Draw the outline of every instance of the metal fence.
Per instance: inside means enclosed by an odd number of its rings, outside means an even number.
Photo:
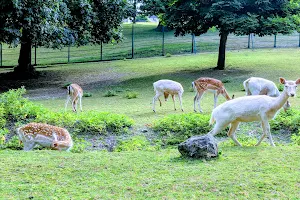
[[[33,46],[32,51],[32,64],[37,65],[46,65],[62,63],[90,62],[97,61],[102,61],[128,59],[146,57],[160,56],[191,53],[210,52],[214,52],[218,51],[219,43],[219,36],[217,31],[209,31],[208,33],[198,36],[190,35],[174,37],[174,31],[155,31],[157,24],[153,23],[137,23],[135,24],[123,24],[123,29],[124,39],[122,42],[109,44],[95,45],[90,45],[78,47],[70,46],[59,50],[55,50],[46,48]],[[290,35],[279,35],[259,37],[252,34],[248,36],[241,36],[229,35],[227,42],[227,50],[235,50],[251,48],[285,48],[300,47],[300,33],[294,33]],[[9,46],[5,44],[0,44],[0,67],[9,67],[16,66],[17,64],[19,53],[19,47],[15,48],[9,48]]]

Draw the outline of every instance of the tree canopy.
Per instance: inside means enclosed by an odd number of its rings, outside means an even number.
[[[219,56],[218,60],[217,69],[225,69],[225,53],[227,37],[229,33],[233,33],[239,35],[254,33],[260,36],[276,34],[278,33],[287,34],[295,30],[299,23],[298,19],[299,9],[299,1],[277,0],[176,0],[166,8],[166,17],[168,26],[175,29],[175,35],[195,34],[197,36],[207,32],[210,28],[215,27],[219,30],[220,36]]]
[[[60,48],[67,45],[83,45],[89,43],[93,43],[97,44],[110,42],[111,40],[119,41],[122,37],[120,26],[122,20],[127,14],[127,0],[108,0],[104,1],[100,0],[0,0],[0,41],[14,46],[21,45],[19,60],[19,64],[15,69],[16,72],[24,74],[25,73],[30,74],[34,72],[34,69],[30,62],[31,60],[31,49],[32,45],[43,46],[55,48]]]

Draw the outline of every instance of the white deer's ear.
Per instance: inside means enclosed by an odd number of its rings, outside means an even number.
[[[300,79],[297,79],[296,82],[297,86],[298,85],[300,84]]]
[[[286,80],[284,78],[280,77],[279,80],[281,84],[285,84]]]

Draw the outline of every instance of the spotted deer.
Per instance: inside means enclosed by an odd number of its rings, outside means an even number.
[[[198,102],[198,106],[199,110],[201,113],[203,112],[200,104],[201,99],[206,91],[213,92],[214,94],[214,109],[217,105],[217,103],[218,95],[221,94],[227,99],[225,100],[231,100],[231,99],[226,90],[223,83],[220,80],[212,78],[204,77],[202,77],[192,82],[192,86],[196,94],[194,98],[194,111],[197,112],[196,109],[196,102]],[[234,97],[233,95],[232,99]]]
[[[66,111],[68,103],[71,99],[72,107],[73,111],[76,112],[77,110],[77,104],[79,99],[80,107],[81,112],[82,110],[82,101],[83,91],[81,87],[77,84],[73,83],[75,84],[72,84],[67,87],[68,93],[67,100],[65,106],[65,111]]]
[[[275,146],[274,142],[273,142],[270,130],[269,120],[274,118],[279,109],[285,104],[289,97],[294,97],[296,94],[296,88],[300,83],[300,78],[295,81],[290,81],[280,78],[280,83],[284,85],[284,90],[280,95],[276,97],[272,97],[265,95],[257,95],[240,97],[224,103],[215,108],[212,113],[210,121],[210,125],[216,122],[214,128],[208,133],[214,136],[219,133],[229,125],[231,126],[227,134],[237,145],[241,146],[241,145],[236,138],[235,132],[240,122],[245,122],[260,121],[262,126],[263,131],[263,135],[257,143],[256,146],[258,146],[267,135],[270,141],[271,146]]]
[[[72,148],[73,144],[72,139],[69,133],[66,129],[46,124],[40,123],[29,123],[17,129],[17,133],[21,142],[24,144],[24,149],[25,151],[29,151],[31,150],[38,144],[45,147],[48,147],[55,150],[63,150],[68,151]]]

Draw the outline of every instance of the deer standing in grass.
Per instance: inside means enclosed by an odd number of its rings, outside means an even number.
[[[227,99],[225,100],[231,100],[231,99],[228,94],[222,81],[212,78],[204,77],[202,77],[192,82],[192,86],[195,92],[196,89],[196,94],[194,98],[194,111],[197,112],[196,109],[196,102],[198,102],[198,106],[199,110],[201,113],[203,112],[200,104],[201,99],[206,91],[209,91],[214,93],[214,107],[215,109],[217,105],[218,95],[221,94]]]
[[[270,130],[269,120],[274,118],[278,110],[285,104],[289,97],[294,97],[296,94],[296,88],[299,83],[300,85],[300,78],[295,81],[288,81],[283,78],[280,78],[280,83],[284,85],[284,89],[282,93],[277,97],[272,97],[264,95],[260,95],[248,96],[237,98],[226,102],[220,105],[213,110],[210,121],[210,124],[216,123],[213,129],[208,133],[214,136],[230,124],[230,128],[227,134],[237,145],[241,146],[241,145],[236,138],[235,132],[240,122],[245,122],[260,121],[263,129],[263,134],[256,146],[261,143],[265,136],[268,136],[270,141],[271,146],[275,146],[274,142],[273,142]]]
[[[175,81],[164,79],[166,80],[160,80],[153,83],[154,90],[156,93],[156,94],[153,99],[153,111],[156,112],[155,107],[155,101],[158,99],[160,103],[160,107],[162,105],[161,100],[158,98],[163,95],[164,95],[166,102],[167,100],[169,95],[171,95],[173,100],[174,106],[174,110],[176,110],[175,103],[175,95],[177,94],[179,98],[181,109],[183,112],[182,101],[182,95],[184,91],[182,85],[179,83]]]
[[[276,97],[280,95],[280,93],[277,87],[274,82],[271,81],[263,78],[253,77],[251,77],[243,82],[243,87],[244,85],[245,91],[247,96],[254,95],[267,95],[272,97]],[[283,107],[285,112],[288,108],[290,108],[290,104],[288,100],[284,105]]]
[[[38,144],[45,147],[50,147],[51,149],[58,150],[63,150],[68,151],[72,148],[73,144],[71,137],[69,133],[66,129],[46,124],[38,123],[30,123],[28,124],[23,126],[17,129],[17,133],[21,142],[24,144],[24,150],[27,151],[31,150]]]
[[[68,93],[67,100],[65,106],[65,111],[66,111],[68,103],[71,99],[72,108],[75,113],[77,110],[77,104],[79,99],[80,107],[81,112],[82,110],[82,101],[83,91],[81,87],[77,84],[71,84],[67,87]]]

